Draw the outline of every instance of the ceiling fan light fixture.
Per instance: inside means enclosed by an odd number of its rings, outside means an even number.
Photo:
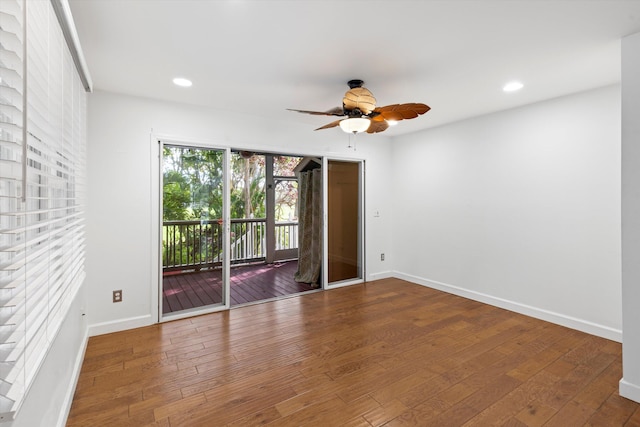
[[[349,118],[342,120],[339,124],[342,130],[347,133],[360,133],[365,131],[369,128],[370,124],[370,120],[368,118],[358,117],[353,118]]]
[[[364,88],[362,80],[351,80],[347,83],[351,89],[345,93],[342,106],[325,111],[317,111],[293,109],[288,110],[306,114],[326,116],[342,117],[316,129],[319,130],[340,127],[344,132],[355,134],[365,132],[372,134],[383,132],[398,121],[413,119],[429,111],[431,107],[422,103],[414,103],[392,104],[380,107],[376,105],[376,100],[368,89]]]

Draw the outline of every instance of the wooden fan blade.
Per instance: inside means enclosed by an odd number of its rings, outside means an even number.
[[[382,132],[388,128],[389,126],[388,122],[384,120],[378,121],[376,121],[372,120],[369,127],[366,132],[370,134]]]
[[[325,125],[319,128],[315,129],[316,131],[319,130],[331,128],[338,126],[339,124],[343,119],[339,120],[337,120],[328,124]]]
[[[331,109],[326,111],[326,113],[336,115],[342,116],[347,114],[345,112],[343,108],[343,107],[335,107]]]
[[[430,107],[421,103],[408,103],[404,104],[396,104],[375,108],[373,113],[379,113],[371,119],[377,122],[384,120],[391,120],[398,121],[415,118],[425,113],[430,110]]]
[[[325,112],[312,111],[308,110],[288,109],[286,110],[302,113],[314,115],[338,116],[342,116],[346,115],[342,107],[336,107],[332,109]]]

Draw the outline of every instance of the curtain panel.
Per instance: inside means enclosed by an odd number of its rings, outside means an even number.
[[[322,170],[319,168],[300,173],[299,184],[299,249],[298,270],[293,278],[298,282],[313,284],[320,286],[320,275],[322,263]]]

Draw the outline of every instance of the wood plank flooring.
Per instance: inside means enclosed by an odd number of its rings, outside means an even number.
[[[233,306],[295,294],[316,289],[308,284],[295,282],[294,275],[297,270],[297,260],[271,264],[257,264],[231,267],[230,288],[231,305]],[[222,303],[222,278],[221,269],[184,273],[178,272],[166,274],[163,278],[163,314],[209,305]]]
[[[617,395],[621,369],[621,344],[396,279],[378,281],[290,298],[113,334],[90,338],[67,426],[75,426],[419,426],[640,426],[640,405]]]

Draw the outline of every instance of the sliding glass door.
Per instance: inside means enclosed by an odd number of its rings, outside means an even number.
[[[228,269],[227,251],[228,239],[225,227],[227,217],[226,172],[227,150],[161,143],[161,243],[161,290],[160,313],[161,319],[182,317],[229,306]]]
[[[159,316],[161,321],[201,314],[267,299],[273,299],[320,288],[359,283],[364,279],[362,206],[363,202],[363,162],[248,152],[221,148],[196,146],[170,141],[159,141],[159,183],[160,205],[158,230]]]

